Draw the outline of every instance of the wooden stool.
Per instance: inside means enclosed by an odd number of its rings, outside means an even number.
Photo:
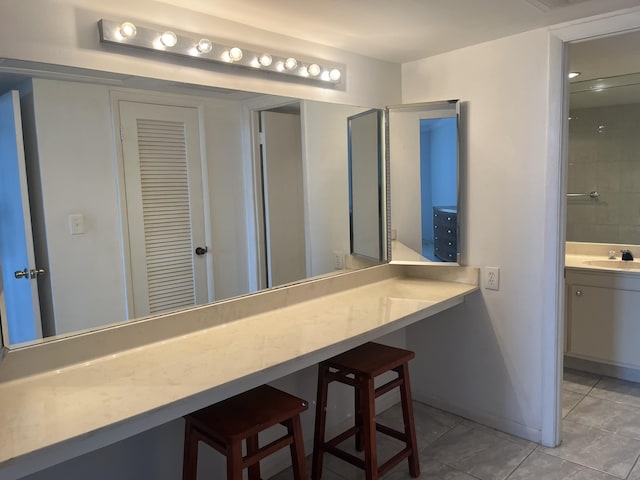
[[[196,480],[198,444],[201,440],[227,457],[227,480],[242,480],[242,469],[248,468],[249,480],[260,480],[260,460],[289,444],[290,447],[295,480],[307,480],[307,474],[302,433],[299,414],[309,408],[306,401],[269,386],[264,385],[185,416],[186,421],[183,472],[183,480]],[[280,438],[259,448],[258,433],[277,424],[281,424],[287,428],[287,433]],[[242,441],[246,439],[246,456],[243,457]]]
[[[375,343],[367,343],[361,346],[327,360],[319,364],[314,446],[312,468],[312,480],[320,480],[322,475],[323,453],[329,453],[364,470],[366,480],[375,480],[408,457],[409,471],[412,477],[418,477],[420,472],[408,368],[408,362],[416,356],[413,352]],[[342,433],[331,440],[325,441],[325,429],[328,385],[332,380],[355,387],[355,426]],[[404,428],[404,433],[376,423],[375,416],[375,398],[390,391],[396,387],[400,388]],[[404,442],[406,447],[378,468],[376,439],[376,430]],[[360,451],[364,450],[364,460],[338,448],[337,445],[354,434],[356,438],[356,449]],[[377,388],[373,385],[375,377],[392,370],[399,374],[396,378]]]

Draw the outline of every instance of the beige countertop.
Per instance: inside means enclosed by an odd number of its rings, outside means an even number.
[[[565,268],[574,270],[593,271],[607,271],[621,273],[640,274],[640,252],[637,245],[633,245],[575,242],[566,242],[565,264]],[[621,250],[631,250],[634,256],[634,261],[621,261]],[[609,259],[609,252],[614,252],[615,259]]]
[[[6,480],[23,476],[128,437],[245,390],[314,364],[325,358],[408,325],[463,302],[464,297],[477,289],[477,269],[465,267],[409,267],[386,265],[371,269],[371,282],[364,278],[365,273],[353,273],[358,280],[353,288],[331,290],[329,281],[343,286],[351,277],[321,279],[302,287],[313,290],[283,306],[269,305],[269,294],[264,296],[264,311],[223,322],[213,321],[211,326],[55,369],[0,382],[0,477]],[[220,308],[202,307],[197,312],[203,318],[209,312],[220,312]],[[229,303],[228,309],[241,310],[241,299]]]

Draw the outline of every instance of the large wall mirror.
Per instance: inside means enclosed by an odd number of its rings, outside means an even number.
[[[388,107],[388,153],[390,157],[390,204],[392,261],[443,262],[459,262],[460,255],[459,228],[459,137],[460,103],[457,99],[448,101]]]
[[[0,93],[2,97],[1,141],[2,155],[2,225],[0,311],[5,345],[17,346],[40,339],[63,336],[207,302],[216,301],[321,275],[337,273],[373,264],[349,254],[348,119],[369,109],[364,107],[280,97],[30,63],[4,59],[0,71]],[[19,259],[6,237],[16,238],[13,224],[29,233],[17,243],[26,244],[32,252]],[[14,192],[4,187],[11,180]]]
[[[568,165],[567,174],[567,224],[566,237],[568,241],[634,245],[640,245],[640,162],[637,157],[640,145],[638,130],[640,123],[640,68],[635,47],[640,41],[640,31],[627,33],[570,44],[569,49],[570,71],[579,74],[570,80],[569,93]]]

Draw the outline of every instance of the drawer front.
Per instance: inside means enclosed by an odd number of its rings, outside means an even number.
[[[451,208],[446,209],[437,207],[433,207],[434,236],[434,255],[441,260],[451,262],[457,261],[457,212],[445,211]]]

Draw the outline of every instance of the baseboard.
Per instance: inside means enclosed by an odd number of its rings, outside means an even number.
[[[414,387],[413,396],[414,400],[459,416],[488,427],[537,443],[541,443],[541,430],[524,425],[506,418],[496,416],[490,413],[468,408],[428,394],[424,392],[416,391]]]
[[[640,382],[640,370],[634,368],[602,363],[590,360],[575,357],[568,355],[564,355],[564,367],[589,372],[598,375],[606,376],[634,382]]]

